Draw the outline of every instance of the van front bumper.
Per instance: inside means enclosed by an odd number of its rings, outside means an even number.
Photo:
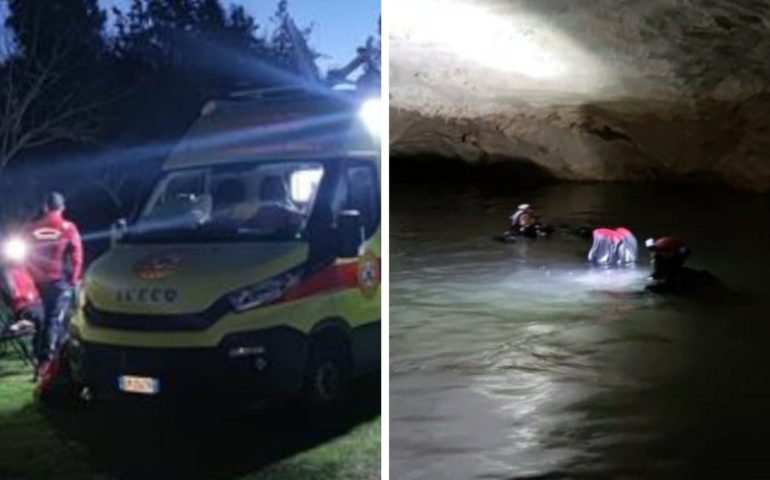
[[[148,348],[115,346],[75,340],[70,346],[69,355],[74,378],[101,396],[144,396],[119,390],[119,379],[122,375],[151,378],[158,380],[159,389],[156,396],[163,398],[238,400],[271,400],[296,394],[302,389],[309,347],[309,337],[285,326],[252,332],[227,335],[215,348]]]

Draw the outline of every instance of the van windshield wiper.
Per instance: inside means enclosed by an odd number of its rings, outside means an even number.
[[[155,229],[140,231],[134,228],[135,229],[128,229],[122,240],[129,243],[134,242],[159,241],[176,241],[189,239],[190,237],[194,236],[195,229],[188,228],[182,229]]]
[[[261,239],[270,240],[281,239],[286,240],[285,235],[278,234],[272,229],[268,230],[263,228],[259,228],[238,226],[213,226],[209,225],[201,228],[195,233],[202,234],[206,237],[218,240],[237,240],[241,239],[246,240]]]
[[[272,232],[267,232],[261,229],[239,228],[210,228],[175,230],[167,230],[137,233],[130,233],[124,236],[123,241],[127,243],[189,243],[215,241],[224,242],[253,241],[257,240],[272,241],[283,241],[300,240],[296,237],[290,237]]]

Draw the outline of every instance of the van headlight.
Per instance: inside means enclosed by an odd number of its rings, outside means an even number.
[[[376,137],[379,137],[381,132],[381,119],[382,111],[380,98],[370,98],[365,100],[361,106],[359,112],[359,116],[371,134]]]
[[[286,273],[278,276],[250,286],[245,287],[228,294],[228,299],[231,305],[236,312],[241,312],[259,307],[273,302],[281,298],[288,290],[299,282],[299,275]]]
[[[3,256],[8,260],[15,262],[22,262],[26,259],[28,252],[28,246],[26,242],[19,238],[8,238],[3,245]]]

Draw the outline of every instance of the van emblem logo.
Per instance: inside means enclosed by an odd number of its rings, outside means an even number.
[[[179,256],[172,254],[165,254],[148,257],[138,262],[134,267],[134,271],[137,276],[143,279],[159,279],[167,277],[179,270],[181,260]]]
[[[380,270],[379,259],[369,251],[360,257],[358,265],[358,282],[360,290],[366,298],[370,298],[374,296],[378,289],[380,282]]]

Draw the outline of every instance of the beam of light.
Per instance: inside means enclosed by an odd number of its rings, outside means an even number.
[[[371,98],[364,101],[359,111],[359,116],[372,135],[379,138],[381,130],[382,106],[380,98]]]
[[[198,67],[210,73],[248,79],[253,82],[245,87],[257,90],[268,85],[294,87],[314,95],[338,100],[351,106],[351,111],[361,100],[347,91],[338,91],[315,79],[310,79],[270,64],[255,56],[222,44],[197,38],[191,35],[182,39],[183,46],[197,52],[206,52],[206,54],[193,56]],[[167,156],[185,139],[176,138],[150,141],[139,144],[106,149],[101,152],[54,158],[55,165],[44,162],[28,162],[24,167],[25,174],[44,175],[51,167],[58,170],[77,169],[76,164],[90,164],[96,169],[113,169]],[[234,132],[230,135],[224,135],[218,140],[210,136],[205,140],[196,140],[195,143],[215,145],[220,144],[225,145],[255,134],[257,129],[265,137],[288,129],[289,125],[284,124],[270,127],[264,125],[245,127],[239,132]],[[329,116],[318,119],[318,123],[330,123],[341,119]],[[310,120],[306,120],[306,128],[311,128]]]
[[[228,46],[224,44],[187,35],[183,40],[184,46],[193,52],[204,52],[206,53],[192,56],[198,68],[216,75],[230,76],[252,82],[252,87],[247,83],[245,88],[262,88],[266,86],[291,86],[300,88],[312,94],[334,98],[352,103],[358,101],[354,97],[338,92],[331,88],[321,80],[292,72],[266,62],[254,55]]]
[[[253,124],[248,124],[248,115],[243,115],[246,124],[238,127],[233,126],[214,132],[206,133],[206,129],[211,127],[211,124],[200,124],[201,132],[191,131],[186,138],[179,143],[178,150],[199,150],[203,151],[220,150],[236,146],[261,146],[298,141],[304,142],[313,138],[314,134],[320,131],[330,130],[333,126],[342,124],[352,116],[350,112],[336,112],[328,114],[309,116],[294,120],[273,123]],[[343,135],[345,129],[340,129],[339,134]],[[262,120],[269,122],[271,118],[267,117]]]
[[[79,172],[87,165],[95,170],[117,171],[122,168],[129,168],[147,161],[167,158],[172,151],[179,148],[192,149],[211,150],[237,146],[241,146],[246,142],[256,144],[296,139],[301,135],[303,140],[312,141],[321,139],[330,140],[335,135],[313,135],[315,131],[329,130],[329,126],[349,120],[354,112],[342,113],[337,113],[307,117],[297,121],[265,125],[257,125],[249,124],[219,132],[194,135],[188,131],[186,137],[152,141],[106,149],[102,152],[61,156],[51,159],[52,163],[40,161],[26,163],[21,170],[8,172],[10,178],[15,175],[34,176],[46,176],[55,171],[62,174],[70,172]]]
[[[564,50],[561,40],[533,18],[513,18],[484,6],[465,3],[461,0],[423,0],[416,2],[405,0],[394,0],[391,10],[393,29],[409,43],[450,51],[467,60],[471,60],[482,66],[519,74],[532,79],[546,79],[569,74],[570,66],[563,56]]]
[[[25,241],[17,237],[11,237],[4,242],[3,247],[3,254],[6,259],[13,262],[24,262],[28,255],[28,246]]]
[[[279,146],[291,142],[344,145],[351,121],[355,119],[362,99],[348,92],[336,91],[318,80],[301,76],[267,63],[252,55],[216,43],[206,42],[189,37],[185,46],[207,52],[196,57],[202,70],[221,75],[237,75],[233,78],[247,78],[255,88],[270,85],[286,86],[300,89],[312,96],[330,98],[350,106],[349,111],[335,112],[322,115],[308,115],[298,120],[267,124],[247,123],[218,132],[195,132],[195,127],[180,138],[162,139],[106,148],[99,152],[91,152],[51,158],[46,161],[27,162],[19,168],[8,171],[8,178],[19,177],[50,177],[65,178],[71,174],[81,175],[88,168],[96,181],[116,176],[116,172],[125,171],[128,177],[134,177],[146,162],[153,161],[160,163],[181,148],[199,150],[212,155],[211,160],[215,162],[217,150],[240,150],[242,154],[261,153],[260,148],[268,145]],[[96,241],[110,236],[110,231],[90,232],[84,240]],[[19,207],[20,216],[28,216]],[[242,97],[250,97],[247,91]],[[284,153],[279,148],[275,153]]]
[[[30,246],[28,241],[18,236],[11,236],[4,239],[2,243],[2,255],[5,260],[15,263],[23,263],[32,258],[38,258],[34,251],[30,251]],[[109,231],[101,230],[103,231],[92,231],[83,234],[81,238],[84,243],[109,237]]]
[[[104,229],[102,230],[93,230],[86,232],[81,235],[81,238],[84,243],[106,240],[112,237],[111,229]]]

